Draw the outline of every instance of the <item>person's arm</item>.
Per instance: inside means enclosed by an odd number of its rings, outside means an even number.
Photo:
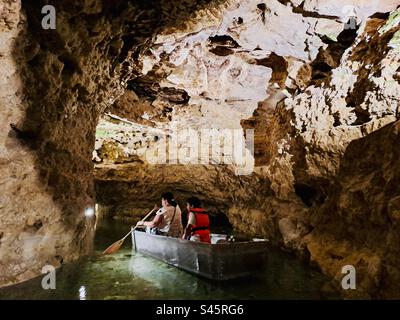
[[[163,219],[163,215],[161,214],[157,214],[153,220],[149,222],[143,222],[143,225],[147,227],[153,228],[154,227],[158,227],[162,221]]]
[[[152,220],[154,221],[149,222],[145,222],[141,220],[142,221],[137,222],[136,226],[149,226],[149,224],[156,224],[155,226],[159,225],[159,223],[161,223],[163,217],[162,214],[160,219],[159,215],[155,215],[157,216]],[[152,214],[155,211],[159,210],[159,208],[156,204],[151,212]],[[153,227],[152,225],[151,227]]]
[[[191,234],[191,231],[196,222],[194,214],[191,212],[190,211],[188,222],[183,234],[182,239],[188,239]]]
[[[185,229],[184,232],[183,237],[182,235],[182,239],[188,239],[188,238],[191,234],[191,230],[193,227],[193,225],[189,224],[188,224]]]

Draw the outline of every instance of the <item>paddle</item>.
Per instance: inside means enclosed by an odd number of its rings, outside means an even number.
[[[120,248],[124,242],[127,237],[133,232],[135,231],[138,226],[135,226],[135,227],[131,229],[132,230],[121,239],[117,241],[111,245],[105,250],[103,251],[102,255],[107,255],[116,253]],[[156,206],[140,221],[145,221],[155,210],[159,210],[158,209]]]

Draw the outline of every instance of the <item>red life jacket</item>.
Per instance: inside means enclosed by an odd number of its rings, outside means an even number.
[[[188,216],[188,220],[191,211],[195,216],[196,220],[196,225],[193,226],[191,230],[191,235],[199,235],[201,242],[204,242],[211,243],[210,232],[210,221],[209,216],[205,210],[201,208],[191,208],[189,213]]]

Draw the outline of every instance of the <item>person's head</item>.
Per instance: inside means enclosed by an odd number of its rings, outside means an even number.
[[[187,202],[187,209],[190,210],[192,208],[201,208],[201,201],[196,197],[192,197],[188,198],[186,202]]]
[[[177,205],[173,195],[171,192],[166,192],[162,194],[162,206],[169,206],[167,205],[175,206]]]

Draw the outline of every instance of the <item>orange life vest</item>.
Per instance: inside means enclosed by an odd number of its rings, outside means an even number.
[[[210,221],[208,213],[205,210],[201,208],[192,208],[189,213],[188,215],[188,219],[189,219],[189,215],[191,211],[195,216],[196,220],[196,225],[193,226],[191,230],[191,235],[198,235],[200,238],[201,242],[204,242],[211,243],[210,234]]]

